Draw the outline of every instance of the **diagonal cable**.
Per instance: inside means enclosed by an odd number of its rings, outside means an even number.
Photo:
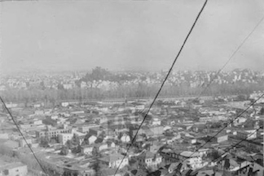
[[[230,123],[226,124],[226,126],[218,131],[216,134],[211,137],[202,145],[192,153],[189,157],[193,156],[193,154],[197,151],[202,148],[209,142],[219,134],[226,128],[229,127],[227,126],[233,123],[233,122],[243,114],[252,106],[256,103],[263,97],[264,97],[264,93],[260,96],[248,106],[248,107],[238,114],[235,118],[230,121]]]
[[[264,19],[264,15],[261,19],[253,29],[246,37],[242,42],[236,49],[225,63],[218,71],[215,75],[210,81],[199,95],[197,98],[200,98],[205,92],[217,77],[220,73],[226,66],[231,60],[235,55],[248,39],[254,32]]]
[[[7,107],[4,101],[0,95],[0,99],[4,107],[10,116],[17,129],[23,138],[23,139],[27,145],[34,157],[37,162],[41,168],[43,172],[47,175],[44,168],[41,164],[39,160],[30,146],[25,137],[20,129],[20,128],[13,116],[11,112]]]
[[[160,93],[163,87],[171,72],[175,64],[183,49],[187,41],[195,26],[199,18],[205,7],[207,3],[207,0],[205,0],[205,1],[195,20],[185,39],[181,47],[172,64],[159,89],[153,100],[144,116],[143,120],[142,121],[133,138],[130,145],[129,146],[126,153],[120,163],[116,170],[114,175],[116,175],[116,174],[118,171],[125,158],[126,157],[128,152],[130,148],[133,144],[135,140],[138,133],[147,117],[150,110],[154,104]]]
[[[233,53],[229,58],[225,64],[220,68],[216,74],[206,86],[196,99],[199,99],[205,91],[209,88],[212,83],[217,77],[219,74],[226,66],[229,62],[234,56],[238,51],[244,44],[247,40],[253,33],[261,23],[264,19],[264,15],[261,19],[253,29],[242,42]],[[212,139],[211,137],[210,139],[206,141],[206,142],[202,147]],[[223,129],[218,132],[217,132],[215,136],[219,134]],[[245,112],[243,112],[237,117],[235,118],[237,118]],[[191,156],[195,153],[193,153],[189,156]],[[250,108],[249,106],[246,110]],[[263,95],[259,98],[260,99]]]
[[[211,161],[212,162],[218,162],[222,160],[225,155],[226,154],[231,150],[236,147],[240,145],[238,144],[240,144],[245,141],[247,141],[248,138],[254,135],[257,131],[255,133],[255,131],[251,133],[245,138],[241,139],[240,140],[240,141],[235,144],[231,146],[226,148],[224,153],[222,154],[217,158]],[[196,173],[203,168],[207,166],[206,164],[205,166],[204,166],[200,168],[195,171],[192,171]],[[257,130],[259,130],[258,128]]]

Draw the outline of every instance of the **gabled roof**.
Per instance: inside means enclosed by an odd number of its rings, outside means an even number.
[[[13,163],[9,163],[5,164],[0,167],[0,170],[5,169],[3,170],[7,169],[11,169],[20,167],[25,166],[26,166],[26,165],[20,162],[17,162]]]
[[[116,171],[116,169],[114,168],[103,168],[101,171],[101,175],[104,176],[114,176]],[[118,175],[119,175],[118,171],[117,174]]]
[[[9,140],[5,142],[4,141],[4,145],[8,147],[13,149],[19,147],[19,143],[16,141]]]
[[[145,156],[147,158],[154,158],[155,155],[156,154],[149,151],[146,151]]]
[[[115,154],[112,154],[105,156],[101,158],[100,159],[100,160],[108,162],[114,162],[118,160],[122,160],[124,156],[118,153],[113,153]]]

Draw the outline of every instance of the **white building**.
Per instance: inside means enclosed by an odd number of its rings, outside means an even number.
[[[72,133],[60,133],[62,134],[58,134],[58,139],[59,143],[65,144],[67,141],[72,139],[73,135]]]
[[[69,102],[62,102],[61,105],[62,107],[66,107],[69,106]]]
[[[129,135],[125,134],[121,137],[121,141],[124,143],[126,143],[130,142],[131,139],[130,139]]]
[[[90,136],[88,140],[89,142],[89,144],[94,144],[94,143],[97,139],[97,137],[93,135],[91,136]]]
[[[161,125],[161,120],[157,119],[159,118],[154,118],[153,123],[152,121],[152,125],[158,126]]]
[[[0,166],[0,176],[24,176],[28,175],[28,169],[26,165],[20,162],[15,162],[17,163],[2,163],[4,164]]]
[[[128,158],[124,158],[124,156],[120,154],[116,153],[115,154],[111,154],[100,159],[103,163],[107,164],[109,168],[115,168],[119,167],[122,168],[127,165],[128,165]],[[122,161],[123,159],[123,163]]]

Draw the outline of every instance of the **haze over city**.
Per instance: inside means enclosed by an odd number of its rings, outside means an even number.
[[[112,2],[80,1],[31,1],[17,2],[1,2],[1,68],[2,72],[45,70],[59,71],[68,70],[88,70],[98,66],[114,70],[146,70],[155,71],[169,68],[197,14],[202,5],[203,1],[132,1],[126,2],[116,1]],[[235,50],[252,30],[264,15],[264,2],[260,0],[250,1],[243,0],[239,1],[210,1],[194,30],[175,67],[176,70],[217,70],[222,67]],[[264,64],[264,33],[264,25],[262,22],[230,62],[225,69],[246,68],[261,70]]]
[[[174,0],[87,1],[62,1],[14,1],[2,0],[0,4],[0,115],[0,176],[170,176],[264,176],[264,70],[264,0],[199,0],[194,1]]]

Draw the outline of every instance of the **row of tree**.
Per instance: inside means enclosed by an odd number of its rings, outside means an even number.
[[[157,92],[160,86],[161,85],[152,85],[139,83],[132,85],[119,85],[116,89],[108,90],[102,90],[98,88],[91,88],[85,89],[77,88],[66,90],[43,90],[39,89],[25,90],[12,90],[12,89],[2,92],[2,95],[5,101],[9,102],[13,102],[22,103],[26,106],[31,106],[29,105],[35,102],[44,102],[45,104],[49,104],[53,106],[63,101],[68,101],[72,100],[82,102],[91,99],[98,100],[120,98],[146,98],[153,97]],[[254,84],[250,84],[246,83],[243,85],[213,85],[208,88],[201,87],[197,87],[193,88],[186,86],[177,86],[165,85],[161,91],[160,96],[169,97],[193,96],[197,96],[203,93],[202,95],[209,95],[207,96],[216,95],[214,96],[222,95],[245,94],[249,94],[255,91],[263,91],[264,85]]]

